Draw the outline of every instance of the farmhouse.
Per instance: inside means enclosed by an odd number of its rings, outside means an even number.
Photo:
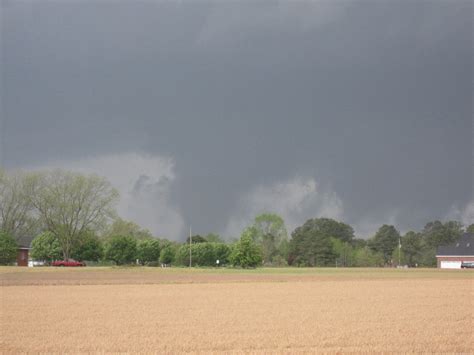
[[[29,254],[30,246],[32,241],[32,237],[20,237],[17,241],[18,246],[17,261],[17,265],[20,266],[28,266]]]
[[[455,269],[460,269],[462,264],[460,263],[470,261],[474,262],[474,234],[470,233],[464,233],[457,241],[450,245],[439,247],[436,254],[438,268]]]

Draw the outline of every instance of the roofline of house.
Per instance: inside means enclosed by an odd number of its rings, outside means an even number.
[[[449,257],[447,258],[452,257],[474,257],[474,255],[436,255],[436,257]]]
[[[31,248],[32,247],[27,247],[19,246],[18,249],[23,249],[30,250]]]

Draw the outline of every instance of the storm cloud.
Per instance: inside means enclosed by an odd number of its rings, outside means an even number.
[[[402,230],[422,228],[430,219],[455,217],[467,224],[473,222],[472,1],[243,1],[223,2],[151,1],[137,2],[95,1],[45,2],[5,0],[1,2],[1,164],[10,169],[56,167],[98,173],[107,177],[122,191],[120,213],[153,230],[154,234],[180,240],[191,223],[196,233],[218,232],[232,236],[257,213],[265,211],[281,213],[292,228],[306,219],[321,216],[335,217],[352,224],[360,236],[367,237],[382,223],[394,223]]]

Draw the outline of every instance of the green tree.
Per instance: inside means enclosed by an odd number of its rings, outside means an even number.
[[[244,230],[240,239],[234,246],[230,255],[230,261],[233,265],[238,266],[245,268],[256,267],[261,265],[262,259],[262,255],[261,248],[255,243],[253,235],[255,232],[252,228],[248,228]]]
[[[354,257],[353,266],[362,267],[374,267],[383,266],[384,262],[383,256],[379,253],[373,251],[367,246],[357,248],[354,252]]]
[[[160,255],[160,263],[167,265],[172,263],[174,261],[175,255],[175,251],[172,245],[167,245],[161,250]]]
[[[216,260],[219,260],[219,265],[225,265],[228,261],[230,251],[230,247],[223,243],[199,243],[191,245],[192,259],[192,264],[195,266],[216,266]],[[189,262],[190,252],[189,253],[190,245],[188,244],[182,244],[176,252],[176,263],[183,265],[188,266]]]
[[[437,263],[436,254],[436,248],[428,245],[424,239],[422,237],[421,246],[421,252],[418,265],[424,267],[436,267]]]
[[[72,248],[71,255],[73,259],[81,261],[98,261],[103,258],[104,253],[104,249],[101,240],[92,231],[87,231],[79,238]]]
[[[62,258],[62,254],[59,242],[56,236],[50,232],[46,231],[35,237],[32,242],[31,247],[31,257],[36,260],[40,260],[49,263],[55,260],[58,260]]]
[[[393,252],[399,243],[400,235],[393,225],[382,225],[379,229],[373,238],[369,242],[369,246],[373,251],[381,253],[385,264],[391,263],[391,257]]]
[[[261,246],[263,259],[266,264],[274,264],[274,260],[280,262],[281,262],[281,258],[286,258],[288,250],[288,239],[287,230],[283,219],[275,213],[263,213],[255,217],[252,227],[252,237],[257,244]]]
[[[193,246],[192,250],[195,257],[193,261],[193,264],[201,266],[214,266],[216,259],[213,243],[200,243]]]
[[[146,239],[138,241],[137,247],[137,257],[140,261],[141,264],[145,264],[149,263],[158,262],[160,257],[161,249],[160,241],[156,239]]]
[[[219,260],[219,265],[226,265],[229,261],[231,250],[230,246],[224,243],[210,243],[212,244],[214,248],[215,257],[214,266],[215,264],[216,266],[215,261]]]
[[[32,204],[36,209],[40,219],[47,229],[57,237],[63,254],[64,259],[69,259],[73,246],[86,231],[94,231],[102,230],[108,221],[115,216],[114,206],[118,199],[118,193],[106,179],[93,175],[86,176],[76,173],[55,170],[51,172],[33,174],[29,178],[28,189],[27,193]]]
[[[427,223],[422,232],[423,238],[427,246],[431,247],[436,249],[437,247],[450,244],[457,240],[461,235],[463,231],[462,224],[456,221],[450,221],[443,223],[437,220],[432,222]]]
[[[18,249],[17,245],[14,238],[8,233],[4,231],[0,231],[0,265],[7,265],[12,263],[16,260]]]
[[[137,256],[137,242],[135,238],[128,236],[114,236],[109,239],[106,246],[105,255],[105,259],[113,261],[118,265],[130,264],[134,262]]]
[[[358,249],[367,246],[367,240],[358,238],[354,238],[351,242],[351,244],[354,248]]]
[[[332,237],[331,240],[333,248],[333,253],[335,254],[338,266],[346,267],[348,266],[352,266],[353,249],[350,243],[346,241],[343,241],[339,239]]]
[[[330,266],[335,265],[336,255],[333,249],[333,244],[331,240],[331,236],[326,233],[325,229],[321,228],[319,219],[308,219],[302,226],[298,227],[293,231],[289,246],[289,251],[288,262],[290,265],[303,266]]]
[[[208,242],[205,237],[203,237],[199,235],[195,235],[191,237],[192,241],[192,244],[204,243]],[[190,243],[190,239],[188,236],[185,243],[188,244]]]
[[[470,233],[474,234],[474,224],[469,225],[466,229],[466,232],[469,233]]]
[[[405,258],[405,262],[410,266],[414,266],[421,263],[420,260],[422,252],[422,239],[421,234],[412,231],[408,231],[402,238],[401,246],[402,244],[401,250]]]
[[[318,218],[311,221],[314,225],[313,228],[317,229],[323,234],[328,237],[332,237],[340,240],[344,242],[351,242],[354,237],[354,232],[353,228],[349,225],[329,218]]]

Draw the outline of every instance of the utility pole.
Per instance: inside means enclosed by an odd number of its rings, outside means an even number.
[[[189,247],[190,245],[189,252],[189,266],[191,269],[192,265],[192,230],[190,225],[189,238]]]
[[[399,246],[398,250],[399,248],[398,253],[398,265],[400,268],[401,258],[401,236],[399,236]]]

